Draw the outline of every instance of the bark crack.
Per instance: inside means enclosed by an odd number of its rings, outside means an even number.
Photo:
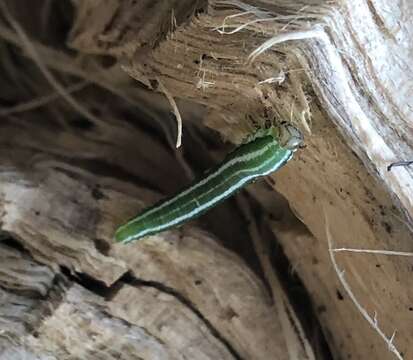
[[[193,313],[206,327],[210,331],[211,335],[221,343],[236,360],[244,360],[243,358],[225,337],[201,312],[191,301],[176,290],[166,285],[156,281],[143,280],[135,277],[129,271],[110,286],[107,286],[103,283],[84,273],[76,273],[76,277],[63,268],[63,272],[74,282],[80,285],[98,296],[102,297],[106,300],[110,300],[114,298],[118,292],[122,289],[123,285],[128,285],[136,288],[145,287],[149,287],[172,296]]]
[[[129,272],[119,280],[131,286],[139,288],[140,287],[149,287],[154,288],[160,291],[172,296],[189,309],[201,320],[208,329],[213,336],[225,346],[228,351],[235,359],[240,360],[244,360],[242,357],[226,338],[218,330],[201,312],[190,300],[174,289],[166,285],[156,281],[143,280],[135,277]]]

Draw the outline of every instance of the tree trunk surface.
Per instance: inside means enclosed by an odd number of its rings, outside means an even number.
[[[317,1],[257,0],[201,0],[137,1],[103,0],[23,2],[2,0],[0,6],[0,83],[0,277],[0,359],[413,359],[411,336],[413,332],[413,166],[388,166],[394,162],[413,160],[412,69],[413,5],[410,1],[368,0]],[[179,228],[126,245],[113,243],[114,229],[142,209],[177,190],[217,162],[256,128],[284,120],[294,123],[304,133],[305,145],[283,169],[255,184],[201,218]],[[182,147],[176,150],[177,126],[171,112],[183,121]]]

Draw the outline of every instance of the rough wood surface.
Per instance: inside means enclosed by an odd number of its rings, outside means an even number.
[[[109,350],[113,346],[127,358],[134,358],[138,344],[128,352],[123,348],[132,341],[122,342],[121,337],[141,336],[149,353],[142,352],[142,357],[147,359],[180,358],[187,356],[197,358],[249,358],[264,359],[274,356],[280,359],[287,358],[283,336],[273,334],[282,334],[276,311],[268,293],[259,280],[240,258],[211,239],[210,235],[185,228],[152,238],[150,242],[140,242],[127,247],[121,244],[113,245],[112,237],[116,224],[133,215],[143,204],[142,200],[153,202],[157,197],[154,193],[137,188],[131,180],[127,182],[108,172],[105,177],[102,171],[109,165],[101,165],[99,173],[93,173],[93,167],[74,166],[82,153],[67,154],[64,141],[45,127],[41,136],[36,139],[29,123],[26,129],[20,126],[12,138],[14,122],[9,127],[5,126],[2,141],[1,178],[2,230],[17,240],[37,260],[58,271],[61,265],[75,274],[81,273],[109,286],[123,284],[122,276],[128,271],[133,285],[144,290],[134,290],[125,284],[106,306],[125,321],[139,326],[141,335],[130,333],[127,326],[104,316],[96,296],[77,288],[64,295],[68,299],[38,326],[33,325],[42,335],[36,346],[52,353],[58,358],[61,350],[65,356],[92,356],[87,349],[99,350],[98,344],[108,337],[114,341],[100,351],[116,358]],[[92,138],[72,137],[70,149],[82,149],[86,144],[95,163],[105,156],[98,142],[93,145]],[[95,330],[98,337],[85,344],[83,339]],[[64,322],[65,317],[74,321],[56,332],[59,323]],[[131,140],[140,136],[132,129],[127,137]],[[28,149],[38,148],[42,150],[33,157]],[[19,268],[11,268],[9,276],[17,276]],[[153,335],[159,343],[145,337],[146,331]],[[153,322],[158,315],[160,330]],[[28,133],[32,134],[30,142],[25,140]],[[147,320],[138,314],[146,313]],[[160,345],[159,354],[153,353]],[[154,335],[154,328],[161,333]],[[100,133],[100,142],[105,137]],[[147,171],[143,166],[138,171]],[[22,277],[20,287],[25,284]],[[135,155],[133,161],[140,161]],[[8,279],[1,282],[8,285]]]
[[[167,359],[182,359],[186,356],[208,359],[234,359],[234,356],[199,315],[175,297],[151,285],[137,284],[133,286],[124,284],[109,300],[95,294],[76,284],[55,277],[56,273],[46,266],[38,264],[22,253],[7,246],[1,246],[1,259],[2,263],[1,276],[1,334],[0,353],[3,359],[87,359],[91,358],[108,359],[128,358]],[[24,278],[31,281],[25,284]]]
[[[288,236],[280,236],[283,246],[321,311],[320,317],[335,354],[357,358],[390,358],[394,355],[386,351],[386,346],[360,315],[339,285],[329,257],[326,236],[326,221],[331,231],[335,247],[412,251],[412,233],[409,227],[413,213],[412,169],[400,167],[389,172],[386,167],[394,161],[411,158],[413,133],[409,87],[411,74],[408,70],[410,45],[404,39],[410,38],[411,24],[405,15],[412,11],[408,3],[399,3],[396,12],[387,13],[388,2],[350,1],[337,4],[320,2],[212,1],[207,14],[201,14],[189,24],[176,30],[152,52],[137,52],[124,66],[127,72],[143,83],[150,84],[158,77],[172,94],[203,104],[209,108],[207,124],[235,143],[240,141],[255,123],[261,124],[273,116],[299,123],[306,132],[306,147],[289,166],[274,176],[275,188],[286,197],[294,211],[312,234],[302,238],[299,230]],[[372,317],[376,313],[380,326],[390,339],[393,331],[398,330],[394,343],[407,359],[412,356],[409,335],[413,328],[407,319],[410,315],[410,267],[408,258],[343,253],[336,255],[354,292]],[[273,36],[273,45],[259,56],[253,51]]]
[[[84,55],[80,58],[39,43],[35,30],[42,27],[38,16],[25,27],[31,38],[30,47],[6,8],[1,8],[5,22],[0,24],[3,82],[14,91],[1,94],[4,104],[15,103],[18,96],[39,92],[51,94],[42,73],[25,78],[13,65],[17,57],[26,70],[40,62],[61,80],[82,79],[84,88],[63,93],[52,84],[56,101],[40,112],[38,100],[31,114],[26,105],[0,109],[0,230],[14,239],[0,251],[1,310],[0,314],[1,354],[7,358],[196,359],[324,359],[302,318],[289,303],[287,290],[281,287],[270,260],[275,244],[263,244],[270,237],[264,225],[269,225],[308,292],[329,347],[334,359],[391,359],[395,356],[360,314],[341,285],[328,253],[328,233],[335,247],[412,251],[413,169],[400,167],[387,171],[390,162],[413,158],[413,134],[410,93],[411,15],[413,8],[408,2],[358,0],[337,2],[305,1],[145,1],[91,0],[73,1],[75,12],[67,45]],[[218,131],[222,138],[238,144],[249,132],[275,118],[291,120],[305,132],[306,145],[282,171],[248,190],[262,208],[252,215],[244,209],[255,202],[219,209],[206,223],[209,233],[192,224],[126,247],[111,243],[115,227],[142,208],[186,183],[199,163],[206,164],[223,153],[202,130],[206,125]],[[389,339],[398,330],[392,341],[403,358],[412,359],[411,258],[372,254],[336,253],[338,264],[358,300]],[[193,102],[202,107],[178,103],[184,119],[183,153],[171,151],[173,127],[165,120],[168,104],[139,90],[134,82],[119,69],[155,91],[159,80],[175,98]],[[106,66],[88,54],[115,55],[115,64]],[[273,42],[261,53],[253,52],[271,38]],[[9,4],[10,14],[19,14],[18,3]],[[256,250],[247,245],[250,234]],[[8,46],[18,47],[12,54]]]

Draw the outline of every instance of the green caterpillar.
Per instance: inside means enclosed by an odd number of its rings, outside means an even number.
[[[290,160],[294,152],[302,143],[303,137],[300,131],[290,124],[283,123],[276,127],[272,125],[269,129],[259,130],[245,142],[228,155],[222,163],[205,173],[202,178],[172,197],[144,210],[137,216],[118,228],[115,234],[115,241],[125,243],[164,231],[170,228],[178,226],[187,221],[199,216],[210,208],[232,195],[232,194],[257,178],[267,175],[277,170]]]

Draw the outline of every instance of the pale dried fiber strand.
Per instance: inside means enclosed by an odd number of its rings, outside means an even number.
[[[331,250],[334,252],[342,252],[363,253],[378,254],[382,255],[399,256],[403,256],[412,257],[413,253],[411,252],[394,251],[384,250],[376,250],[366,249],[346,248],[335,248]]]
[[[219,31],[219,29],[222,29],[223,33],[225,33],[224,30],[227,27],[226,22],[229,19],[234,19],[234,18],[243,16],[248,15],[252,13],[251,11],[247,11],[239,13],[238,13],[226,16],[223,21],[221,25],[213,28],[212,31]],[[236,26],[234,25],[228,25],[229,28]]]
[[[176,148],[178,148],[181,146],[182,134],[182,119],[179,110],[175,101],[173,97],[163,84],[159,78],[157,76],[157,82],[158,80],[159,87],[166,97],[170,103],[171,105],[176,118],[177,124],[177,133]]]
[[[249,62],[253,62],[257,57],[275,45],[288,41],[297,40],[309,39],[316,38],[322,38],[325,36],[320,25],[316,25],[311,29],[307,30],[293,31],[285,32],[274,36],[266,41],[249,54],[248,59]]]
[[[344,271],[340,270],[336,261],[332,241],[332,236],[330,230],[330,226],[326,209],[323,207],[324,216],[325,222],[325,226],[326,236],[328,243],[328,248],[331,261],[334,269],[338,276],[340,282],[347,294],[358,310],[371,326],[380,336],[386,344],[389,351],[393,353],[397,359],[403,360],[402,356],[393,343],[393,341],[396,333],[396,329],[390,338],[380,329],[377,318],[376,313],[373,318],[372,318],[365,309],[358,301],[346,280],[344,275]]]
[[[213,5],[217,6],[224,5],[234,6],[241,10],[251,13],[260,18],[264,18],[269,16],[270,14],[268,11],[262,10],[254,6],[250,5],[238,0],[221,0],[223,1],[218,1]]]
[[[265,22],[275,21],[286,20],[294,20],[308,17],[307,15],[299,16],[294,15],[294,16],[290,15],[292,16],[276,16],[268,18],[258,19],[251,20],[241,25],[227,25],[225,22],[225,18],[222,25],[213,29],[217,31],[221,34],[227,34],[227,35],[236,33],[247,27],[256,23]],[[236,28],[233,30],[229,31],[225,31],[226,28]],[[284,26],[286,26],[291,23],[289,23]],[[247,13],[243,13],[241,14],[245,14]]]

